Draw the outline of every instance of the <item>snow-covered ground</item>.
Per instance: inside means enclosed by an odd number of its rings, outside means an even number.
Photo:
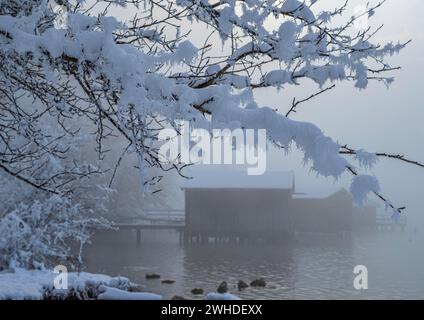
[[[22,300],[61,299],[72,296],[78,299],[124,300],[159,300],[163,297],[157,294],[145,292],[134,292],[135,288],[140,288],[135,284],[131,283],[126,277],[112,277],[101,274],[95,274],[83,272],[79,273],[73,272],[68,273],[67,284],[67,289],[54,289],[55,278],[59,275],[51,270],[32,270],[16,269],[15,272],[0,272],[0,300]],[[206,297],[207,300],[237,300],[241,298],[228,293],[223,294],[215,293],[209,293]]]
[[[72,292],[82,298],[91,297],[101,299],[122,299],[123,293],[126,294],[125,299],[160,299],[162,296],[147,293],[137,292],[128,292],[137,285],[131,283],[126,277],[112,277],[101,274],[94,274],[83,272],[79,273],[73,272],[68,273],[67,285],[68,289],[54,289],[54,280],[59,275],[50,270],[41,271],[39,270],[32,270],[16,269],[15,272],[0,272],[0,299],[16,299],[20,300],[25,299],[43,299],[47,296],[53,299],[66,296]]]
[[[206,300],[240,300],[242,299],[237,296],[229,293],[220,293],[212,292],[208,294],[207,293]]]
[[[163,296],[156,294],[152,293],[140,292],[130,292],[116,288],[107,286],[101,285],[99,289],[100,293],[97,299],[104,300],[161,300]]]

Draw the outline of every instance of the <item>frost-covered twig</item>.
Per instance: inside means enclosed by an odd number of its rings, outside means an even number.
[[[302,103],[306,102],[316,97],[321,94],[334,88],[335,88],[336,85],[334,84],[321,90],[319,92],[315,93],[304,99],[298,100],[295,99],[297,98],[293,98],[292,104],[290,108],[285,115],[287,117],[289,117],[291,113],[293,113],[297,112],[296,108]]]
[[[371,189],[370,191],[378,198],[385,203],[386,207],[390,208],[394,211],[400,214],[407,208],[405,206],[399,207],[394,206],[392,203],[377,190],[375,189]],[[349,166],[348,165],[347,169],[352,175],[356,177],[360,177],[360,175],[358,173],[353,167]],[[369,191],[367,189],[364,193],[364,196],[366,196],[366,193]]]
[[[401,154],[393,154],[382,152],[375,152],[377,153],[373,153],[376,157],[380,157],[393,159],[402,161],[419,167],[424,168],[424,163],[410,159]],[[351,155],[357,155],[358,151],[347,146],[348,145],[344,145],[340,147],[342,148],[339,152],[340,154]]]

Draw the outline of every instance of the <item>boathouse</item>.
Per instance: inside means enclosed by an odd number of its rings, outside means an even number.
[[[352,231],[352,196],[346,189],[330,189],[322,188],[318,189],[294,193],[291,202],[291,207],[293,227],[296,232],[321,233],[335,233],[348,231]]]
[[[378,205],[369,201],[364,204],[360,206],[353,206],[353,229],[358,231],[373,230],[377,230],[377,211]]]
[[[204,240],[210,237],[219,238],[246,239],[255,238],[278,239],[288,237],[293,230],[290,203],[295,187],[293,172],[267,172],[262,175],[247,175],[246,171],[238,170],[229,170],[225,171],[198,171],[193,178],[186,181],[182,187],[185,195],[185,230],[186,236],[199,238]]]

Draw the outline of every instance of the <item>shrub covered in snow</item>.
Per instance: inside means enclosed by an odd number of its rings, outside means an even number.
[[[102,219],[90,218],[78,204],[74,204],[67,198],[54,195],[45,198],[41,196],[39,200],[18,203],[12,210],[0,214],[0,269],[12,269],[16,267],[33,269],[38,269],[64,262],[73,265],[81,263],[81,251],[83,247],[89,240],[90,232],[97,228],[108,228],[108,223]]]

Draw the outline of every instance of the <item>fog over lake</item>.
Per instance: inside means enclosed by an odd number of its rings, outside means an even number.
[[[421,299],[424,295],[424,258],[422,246],[423,235],[415,233],[384,232],[375,234],[362,235],[343,239],[333,236],[306,237],[298,238],[290,245],[272,245],[268,244],[246,245],[178,245],[178,236],[175,232],[165,231],[156,232],[146,231],[141,246],[136,247],[134,234],[119,233],[112,237],[98,236],[87,250],[87,271],[104,273],[129,277],[132,281],[143,285],[145,290],[162,294],[166,299],[177,295],[192,299],[199,299],[205,297],[191,294],[192,288],[203,288],[205,293],[215,291],[222,281],[227,281],[230,292],[246,299]],[[368,270],[368,290],[355,290],[353,283],[355,276],[353,270],[356,265],[365,265]],[[241,291],[237,289],[238,280],[248,282],[261,277],[267,281],[267,288],[247,288]],[[146,280],[145,273],[158,273],[161,279]],[[175,280],[174,284],[162,284],[161,280]]]

